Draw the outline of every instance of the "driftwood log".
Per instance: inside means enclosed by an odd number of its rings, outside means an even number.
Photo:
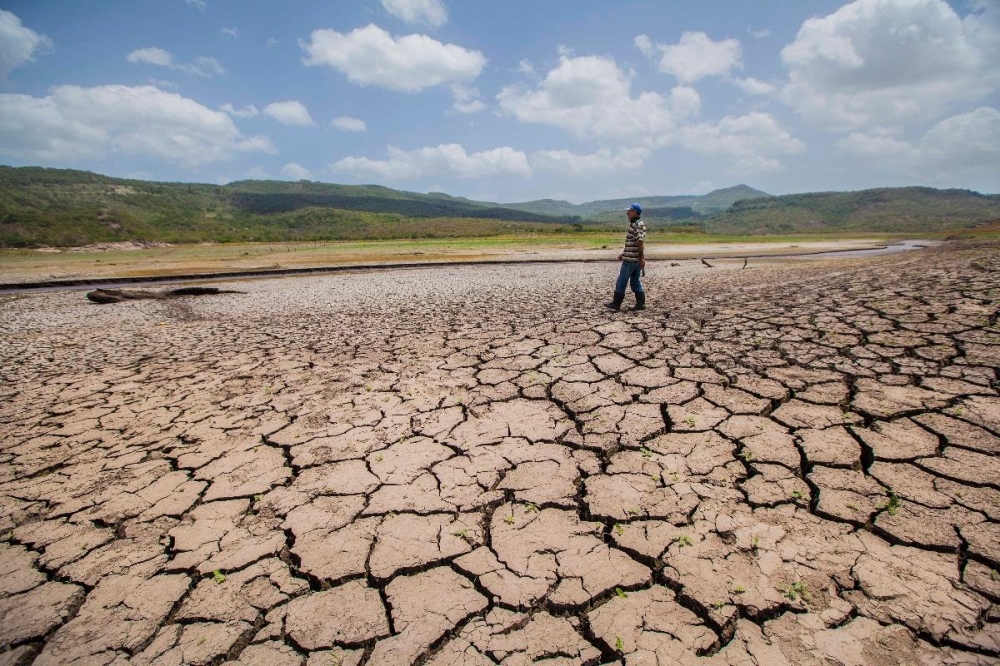
[[[165,299],[184,296],[190,296],[211,295],[227,293],[246,293],[238,291],[221,289],[213,287],[185,287],[160,292],[112,289],[97,289],[86,294],[87,299],[95,303],[101,304],[122,302],[128,300],[153,299]]]

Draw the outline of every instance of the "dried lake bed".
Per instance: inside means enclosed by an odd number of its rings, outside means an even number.
[[[94,305],[75,290],[0,296],[0,457],[0,664],[320,664],[994,664],[1000,662],[1000,245],[966,243],[880,256],[779,260],[655,261],[648,266],[649,310],[607,312],[617,265],[609,262],[452,266],[226,282],[240,294]]]

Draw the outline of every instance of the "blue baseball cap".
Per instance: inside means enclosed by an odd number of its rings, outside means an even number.
[[[626,212],[630,210],[634,210],[637,213],[641,215],[642,213],[642,208],[640,204],[638,203],[631,203],[627,209],[626,208]]]

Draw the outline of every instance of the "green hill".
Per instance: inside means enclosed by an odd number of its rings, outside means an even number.
[[[716,190],[704,195],[689,195],[633,197],[625,199],[601,200],[575,205],[565,201],[548,199],[519,203],[508,203],[504,207],[546,215],[574,215],[595,221],[606,222],[620,220],[620,213],[633,201],[640,201],[644,208],[644,216],[649,215],[649,210],[689,208],[700,215],[709,215],[721,212],[738,200],[771,196],[766,193],[743,184],[732,187]]]
[[[927,233],[961,228],[1000,219],[1000,195],[984,195],[973,191],[954,189],[944,190],[922,187],[872,189],[855,192],[832,192],[797,194],[737,201],[723,213],[704,220],[704,227],[709,233],[748,234],[849,232],[880,232]]]
[[[199,184],[154,182],[113,178],[82,171],[49,169],[0,167],[0,246],[69,245],[137,239],[174,242],[295,239],[392,238],[450,235],[461,235],[493,234],[504,228],[499,222],[541,225],[577,223],[579,218],[571,216],[547,216],[439,194],[419,194],[373,185],[353,186],[311,182],[241,181],[222,186]]]
[[[179,242],[368,239],[475,236],[534,230],[553,230],[562,225],[621,226],[629,199],[601,200],[578,205],[552,200],[503,205],[454,197],[441,193],[422,194],[373,185],[343,185],[303,181],[241,181],[223,185],[154,182],[114,178],[83,171],[0,166],[0,247],[63,246],[130,240]],[[743,234],[851,232],[889,232],[922,233],[962,228],[1000,219],[1000,197],[963,190],[939,190],[919,187],[771,196],[742,184],[697,196],[640,197],[646,222],[652,229],[682,226],[714,233]]]

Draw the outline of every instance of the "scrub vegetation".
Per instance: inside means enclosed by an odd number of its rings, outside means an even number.
[[[28,167],[0,167],[0,247],[67,247],[137,240],[176,243],[291,242],[295,241],[493,238],[504,236],[551,238],[582,234],[595,239],[620,230],[624,200],[597,201],[578,205],[551,200],[501,205],[435,193],[423,194],[370,185],[352,186],[313,182],[243,181],[223,185],[154,182],[111,178],[89,172]],[[685,242],[684,237],[697,237],[697,242],[724,241],[726,236],[789,234],[932,233],[960,229],[994,229],[1000,217],[1000,197],[961,190],[910,188],[870,190],[861,192],[804,194],[774,197],[743,185],[698,196],[644,198],[644,221],[652,232],[670,232],[672,242]]]

